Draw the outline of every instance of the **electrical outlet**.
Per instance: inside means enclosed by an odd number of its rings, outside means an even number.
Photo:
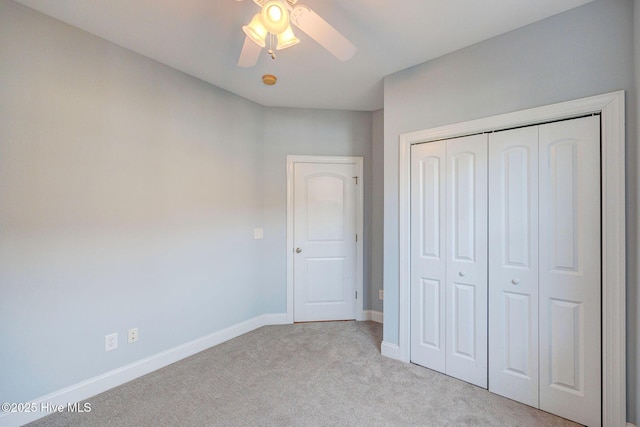
[[[134,343],[134,342],[138,341],[138,328],[132,328],[128,330],[128,344]]]
[[[380,289],[379,292],[379,300],[383,300],[384,298],[384,290]]]
[[[113,334],[106,335],[105,338],[105,352],[111,351],[117,349],[118,345],[118,334],[116,333],[111,333]]]

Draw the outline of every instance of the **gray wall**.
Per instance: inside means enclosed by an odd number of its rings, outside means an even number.
[[[383,268],[384,264],[383,253],[383,222],[384,199],[383,195],[384,183],[384,110],[373,111],[372,123],[373,124],[372,145],[372,207],[371,246],[370,283],[370,300],[371,302],[370,309],[382,312],[383,308],[383,301],[379,300],[379,290],[383,289]]]
[[[638,308],[640,304],[640,264],[637,257],[640,246],[640,227],[638,223],[638,218],[640,211],[640,174],[638,170],[640,163],[640,29],[640,0],[634,0],[634,11],[635,89],[635,98],[630,94],[629,102],[632,111],[627,115],[629,130],[635,122],[636,134],[635,144],[629,144],[628,149],[629,164],[635,160],[634,164],[629,165],[627,185],[627,194],[635,194],[637,199],[628,201],[627,213],[629,232],[629,239],[635,239],[635,245],[629,245],[636,250],[627,257],[628,267],[630,271],[628,279],[627,312],[628,320],[627,333],[628,337],[627,390],[629,396],[628,419],[633,421],[636,425],[640,424],[640,314]]]
[[[285,154],[359,155],[365,158],[365,227],[371,228],[371,113],[338,111],[265,108],[7,0],[0,1],[0,201],[0,401],[25,402],[266,313],[285,313]],[[119,332],[119,350],[104,353],[104,335]],[[138,326],[141,339],[135,345],[126,345],[126,330]],[[253,240],[254,227],[265,227],[265,240]],[[365,266],[367,282],[371,252],[367,245]]]
[[[385,78],[384,111],[384,288],[384,341],[398,344],[398,134],[475,119],[623,89],[627,91],[627,119],[637,115],[634,97],[633,28],[633,0],[600,0],[392,75]],[[638,269],[639,262],[637,241],[638,191],[632,185],[627,192],[628,210],[628,293],[635,297],[628,300],[629,323],[636,325]],[[636,127],[627,127],[627,162],[628,180],[635,180],[638,161]],[[637,356],[629,358],[630,383],[637,383]],[[638,397],[633,387],[629,387],[629,416],[634,410]],[[635,349],[638,343],[637,331],[627,336],[628,348]]]
[[[24,402],[211,333],[263,313],[259,268],[246,269],[246,265],[262,265],[262,250],[252,233],[262,213],[261,140],[263,111],[262,107],[11,2],[1,1],[0,10],[0,130],[0,392],[0,401]],[[118,331],[120,349],[105,354],[104,335]],[[140,339],[135,345],[126,345],[126,330],[138,326]]]
[[[365,262],[364,283],[367,290],[370,274],[370,237],[366,231],[371,227],[371,152],[372,122],[371,113],[314,109],[266,108],[264,114],[264,223],[265,231],[264,276],[261,280],[265,293],[265,313],[284,313],[286,309],[286,155],[313,155],[358,156],[364,157],[364,256]],[[365,298],[365,308],[369,307],[370,302]]]

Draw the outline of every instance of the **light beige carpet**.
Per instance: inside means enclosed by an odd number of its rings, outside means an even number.
[[[563,419],[491,393],[485,390],[416,365],[406,364],[383,357],[380,353],[382,326],[371,322],[327,322],[264,327],[89,399],[92,410],[88,413],[64,413],[51,415],[30,425],[37,426],[565,426],[576,425]]]

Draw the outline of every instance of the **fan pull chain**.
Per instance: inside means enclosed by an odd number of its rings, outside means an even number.
[[[268,52],[272,59],[275,60],[276,58],[275,52],[273,51],[272,47],[274,43],[274,38],[275,36],[271,33],[269,33],[269,47]]]

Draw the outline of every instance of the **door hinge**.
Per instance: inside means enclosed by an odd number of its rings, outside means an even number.
[[[356,234],[355,237],[355,241],[358,242],[358,234]]]
[[[357,187],[358,183],[358,176],[354,176],[353,178],[355,179],[355,184]]]
[[[358,294],[356,290],[355,294],[355,298],[357,301]]]

